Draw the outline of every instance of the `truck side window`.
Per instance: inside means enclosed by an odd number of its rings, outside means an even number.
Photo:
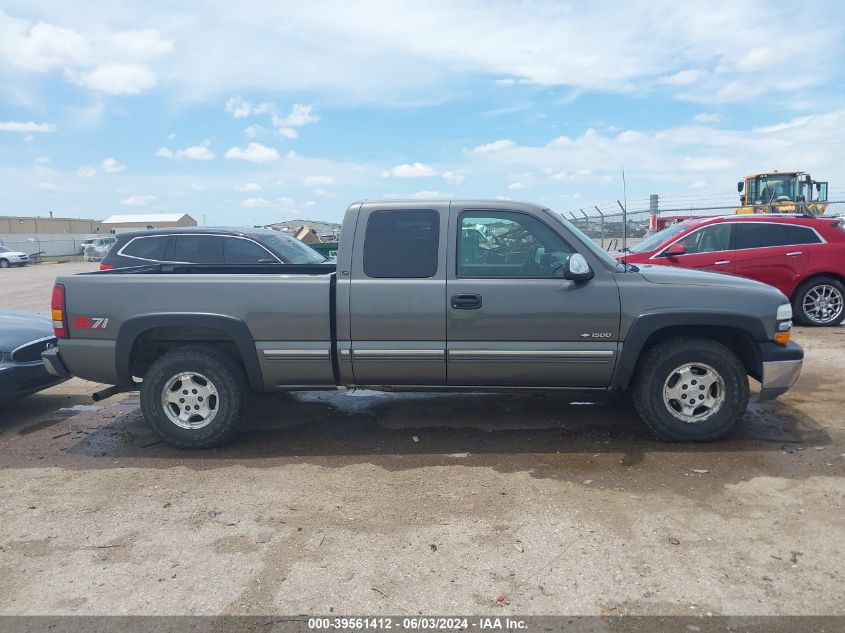
[[[517,213],[488,211],[484,212],[465,212],[460,217],[457,277],[525,277],[532,278],[553,277],[565,263],[574,250],[559,236],[541,221],[531,216]]]
[[[366,230],[363,255],[363,268],[365,275],[371,278],[431,278],[437,273],[440,224],[439,212],[432,210],[389,210],[372,212],[369,217]]]

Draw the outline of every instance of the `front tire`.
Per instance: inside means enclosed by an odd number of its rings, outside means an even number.
[[[718,440],[733,431],[747,407],[750,395],[746,370],[737,356],[724,345],[714,340],[688,337],[677,337],[659,343],[646,352],[638,367],[633,390],[634,404],[641,418],[662,439],[677,442],[704,442]]]
[[[10,264],[8,260],[4,259],[0,259],[0,268],[1,268],[5,269],[10,267]]]
[[[845,286],[838,280],[832,277],[823,276],[811,279],[801,284],[795,293],[792,300],[794,317],[799,324],[810,326],[835,326],[842,322],[845,308]]]
[[[165,354],[153,363],[144,377],[140,394],[141,409],[146,420],[165,441],[178,448],[199,449],[220,445],[230,438],[238,429],[248,388],[243,369],[232,357],[213,347],[194,345],[178,348]]]

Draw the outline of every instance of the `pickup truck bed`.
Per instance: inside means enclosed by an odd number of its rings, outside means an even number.
[[[119,389],[140,389],[145,416],[166,439],[179,446],[198,447],[216,445],[236,430],[245,391],[306,390],[362,387],[396,389],[522,389],[633,390],[639,413],[660,436],[682,440],[716,439],[732,429],[748,402],[747,375],[761,381],[761,397],[772,398],[789,388],[799,373],[803,351],[789,340],[791,308],[781,292],[759,283],[724,275],[653,266],[635,267],[617,263],[559,215],[534,205],[497,201],[392,201],[351,205],[344,220],[336,264],[235,266],[161,264],[58,278],[52,314],[60,345],[44,357],[54,372],[112,384]],[[197,383],[191,388],[180,386],[192,375]]]

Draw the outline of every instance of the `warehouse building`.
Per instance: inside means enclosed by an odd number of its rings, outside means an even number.
[[[112,215],[101,222],[101,233],[120,233],[130,231],[177,227],[190,227],[197,226],[197,221],[188,214],[181,213],[141,214]]]
[[[100,222],[92,219],[41,217],[13,216],[0,216],[0,235],[56,235],[79,234],[94,234],[99,232]]]

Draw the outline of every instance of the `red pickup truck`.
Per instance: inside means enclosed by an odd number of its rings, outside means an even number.
[[[757,214],[694,218],[674,224],[648,237],[629,249],[612,253],[617,260],[633,264],[654,264],[715,271],[749,278],[774,286],[791,299],[796,320],[804,325],[831,326],[840,324],[845,316],[845,229],[842,218],[817,216]]]

